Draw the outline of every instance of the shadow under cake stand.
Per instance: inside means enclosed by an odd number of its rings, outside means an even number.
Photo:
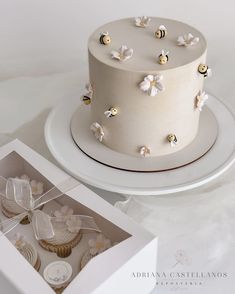
[[[207,106],[203,110],[201,114],[199,131],[195,140],[185,149],[163,157],[142,158],[120,154],[106,147],[98,142],[91,133],[89,129],[90,125],[89,116],[89,106],[82,105],[78,97],[65,98],[50,114],[45,125],[45,136],[48,148],[54,157],[63,168],[74,177],[88,184],[101,189],[126,195],[159,195],[168,194],[195,188],[207,183],[220,175],[228,169],[233,163],[235,159],[235,134],[229,130],[235,130],[235,118],[233,114],[226,105],[213,95],[209,95]]]

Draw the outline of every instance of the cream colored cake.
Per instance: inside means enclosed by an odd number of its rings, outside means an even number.
[[[192,142],[197,135],[200,113],[207,97],[203,90],[204,79],[209,75],[210,70],[206,64],[206,57],[207,45],[204,36],[196,29],[186,24],[173,20],[151,17],[151,19],[146,17],[137,19],[131,18],[118,20],[104,25],[96,30],[89,39],[88,47],[89,51],[89,62],[90,82],[87,93],[83,96],[83,102],[91,108],[91,130],[99,141],[108,147],[121,153],[137,156],[160,156],[172,153],[184,148]]]

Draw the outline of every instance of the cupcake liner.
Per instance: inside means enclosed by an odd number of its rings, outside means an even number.
[[[35,248],[34,246],[27,242],[23,248],[19,250],[20,252],[23,256],[35,269],[35,270],[39,271],[41,263],[41,261],[36,249]]]
[[[39,245],[40,243],[41,247],[48,251],[56,253],[58,257],[64,258],[69,256],[71,254],[72,250],[80,241],[82,237],[82,233],[80,231],[72,240],[66,243],[62,244],[54,244],[47,240],[39,240]]]

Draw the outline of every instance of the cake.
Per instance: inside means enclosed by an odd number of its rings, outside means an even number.
[[[90,37],[88,43],[90,80],[87,86],[87,91],[82,97],[85,106],[90,108],[90,131],[101,144],[121,154],[140,157],[169,155],[183,149],[193,142],[198,132],[200,116],[201,111],[208,97],[203,88],[205,78],[212,72],[206,64],[207,45],[205,37],[196,29],[184,23],[174,20],[152,17],[122,19],[108,23],[98,28]]]

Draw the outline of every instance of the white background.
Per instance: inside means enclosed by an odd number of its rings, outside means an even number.
[[[68,72],[73,73],[69,80],[63,83],[66,87],[81,87],[87,79],[87,40],[89,36],[96,28],[104,23],[118,18],[142,15],[151,15],[177,19],[193,25],[204,33],[208,41],[208,63],[213,67],[214,75],[213,79],[208,80],[207,85],[208,90],[221,97],[230,99],[233,105],[234,90],[233,90],[235,61],[234,54],[235,50],[234,32],[235,28],[234,5],[232,0],[217,1],[199,0],[169,0],[165,1],[151,0],[136,1],[132,0],[120,0],[116,1],[104,0],[95,1],[63,0],[0,0],[0,80],[2,87],[0,94],[1,111],[0,120],[0,132],[13,132],[23,124],[36,116],[45,108],[55,104],[60,95],[56,93],[57,97],[52,97],[51,93],[53,85],[46,78],[38,82],[38,77]],[[16,77],[21,77],[21,81],[15,81],[14,89],[8,80]],[[55,79],[53,89],[59,84],[61,86],[61,80]],[[24,79],[31,76],[30,80]],[[24,100],[24,105],[20,104]]]
[[[233,58],[232,42],[235,26],[233,1],[227,0],[222,1],[194,0],[170,0],[166,1],[150,0],[141,1],[127,0],[120,0],[116,1],[104,0],[95,1],[89,0],[84,1],[74,0],[0,0],[0,39],[1,43],[0,58],[1,78],[6,78],[23,74],[32,74],[36,75],[61,71],[75,70],[85,62],[87,56],[86,51],[87,39],[93,30],[104,23],[118,18],[142,15],[150,15],[171,18],[184,21],[196,27],[204,33],[208,41],[209,47],[209,62],[213,62],[213,67],[222,59],[225,67],[230,67],[230,62]],[[216,51],[221,53],[219,55],[215,54]]]
[[[235,70],[235,18],[234,14],[235,6],[234,1],[230,0],[219,1],[197,0],[158,0],[128,1],[88,0],[84,1],[74,0],[0,0],[0,129],[1,139],[5,133],[12,138],[17,137],[47,157],[52,159],[46,147],[43,136],[43,129],[44,123],[51,107],[57,104],[58,100],[78,92],[87,80],[88,69],[87,64],[87,40],[89,36],[96,28],[104,23],[118,18],[143,15],[156,16],[171,18],[186,22],[203,32],[208,41],[208,64],[213,68],[213,77],[205,82],[207,90],[226,101],[235,111]],[[234,266],[234,251],[230,251],[230,247],[235,248],[233,215],[235,206],[233,194],[235,189],[232,183],[235,173],[233,169],[216,183],[210,185],[202,189],[180,195],[173,195],[169,201],[164,198],[156,200],[150,197],[143,199],[148,206],[140,208],[135,202],[129,212],[135,219],[160,236],[160,270],[164,269],[174,261],[171,245],[178,249],[186,249],[193,261],[193,265],[198,269],[208,268],[231,271]],[[219,294],[223,293],[230,294],[234,292],[232,275],[229,280],[222,283],[212,283],[206,289],[195,292],[187,289],[181,293]],[[111,200],[111,195],[107,192],[105,196]],[[235,130],[226,130],[233,135]],[[156,210],[152,210],[153,206],[157,206]],[[136,210],[143,213],[137,215]],[[207,263],[208,255],[211,259]],[[151,218],[145,216],[152,214]],[[196,252],[201,252],[197,257]]]

